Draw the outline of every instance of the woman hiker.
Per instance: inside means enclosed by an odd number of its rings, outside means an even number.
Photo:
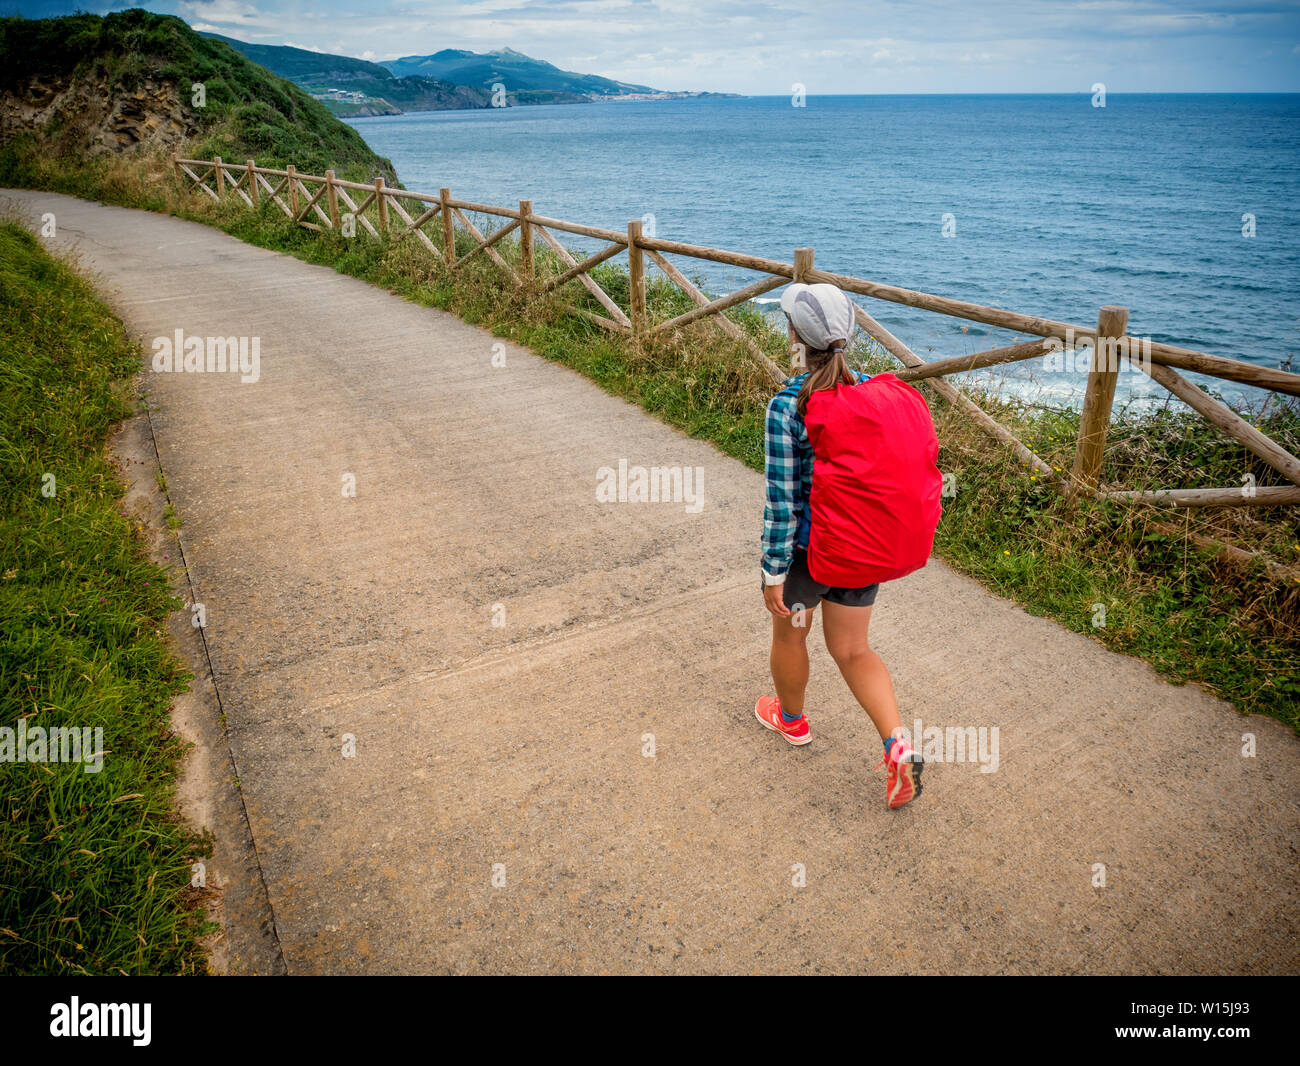
[[[794,352],[801,353],[806,371],[788,380],[770,402],[766,414],[766,504],[764,518],[762,566],[765,604],[772,617],[770,668],[777,695],[758,698],[754,712],[761,723],[797,746],[811,742],[810,726],[804,712],[805,689],[809,678],[807,641],[813,609],[823,604],[822,624],[826,646],[853,694],[870,717],[883,741],[889,808],[899,808],[920,794],[921,762],[904,735],[890,673],[867,639],[878,583],[857,588],[833,587],[815,581],[809,573],[810,501],[815,457],[804,421],[809,398],[815,392],[868,379],[850,370],[843,354],[855,327],[852,301],[832,284],[789,285],[781,299]]]

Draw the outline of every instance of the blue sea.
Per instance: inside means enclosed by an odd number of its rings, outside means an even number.
[[[1086,94],[1067,95],[953,95],[808,97],[803,108],[786,97],[678,100],[418,113],[353,121],[373,150],[391,159],[406,188],[434,192],[445,184],[456,198],[513,207],[530,198],[538,214],[622,230],[628,221],[652,214],[656,236],[791,261],[795,246],[813,246],[819,268],[1091,327],[1103,303],[1130,307],[1129,334],[1272,366],[1286,365],[1300,344],[1300,94],[1109,95],[1101,108]],[[926,359],[967,353],[1016,340],[1006,331],[858,297],[878,319]],[[1055,402],[1082,398],[1081,378],[1022,365],[986,372],[982,381]],[[758,276],[716,264],[677,259],[713,293],[730,292]],[[1224,394],[1258,400],[1260,392],[1220,382]],[[1120,388],[1131,395],[1151,392],[1126,373]],[[571,235],[557,235],[574,249],[599,246]]]

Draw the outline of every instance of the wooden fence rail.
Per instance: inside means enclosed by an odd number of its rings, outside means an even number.
[[[1101,307],[1095,329],[815,269],[812,248],[796,248],[792,263],[643,235],[641,221],[630,222],[625,233],[534,214],[531,200],[514,209],[454,199],[444,186],[437,196],[390,187],[379,177],[369,184],[338,179],[332,170],[321,176],[255,166],[255,161],[194,160],[172,155],[174,176],[217,201],[235,195],[253,209],[268,201],[300,225],[317,231],[363,229],[373,237],[398,242],[413,236],[452,271],[482,252],[523,291],[540,296],[578,282],[608,314],[573,308],[604,328],[640,339],[660,336],[709,318],[729,336],[743,343],[752,358],[778,383],[789,376],[722,312],[792,281],[832,284],[849,293],[1031,335],[1037,339],[963,356],[926,362],[855,303],[858,325],[903,364],[897,376],[931,389],[1068,498],[1084,495],[1177,508],[1300,505],[1300,459],[1178,373],[1190,371],[1291,396],[1300,396],[1300,375],[1127,335],[1127,308]],[[1284,486],[1137,491],[1101,485],[1100,474],[1118,374],[1126,362],[1158,383],[1291,483]],[[1092,352],[1072,470],[1061,474],[946,379],[948,375],[1037,358],[1083,344]],[[730,294],[709,298],[668,259],[669,255],[722,264],[765,275]],[[689,298],[695,308],[663,321],[651,322],[646,305],[646,259]],[[626,311],[590,275],[594,267],[625,252],[628,256],[629,292]],[[603,241],[607,246],[578,262],[551,230]],[[537,237],[554,252],[564,269],[539,279],[534,245]],[[516,272],[495,247],[517,230],[522,268]],[[504,220],[494,231],[484,234],[465,212]],[[473,240],[469,250],[457,251],[457,226]],[[437,244],[424,230],[437,217],[442,231]]]

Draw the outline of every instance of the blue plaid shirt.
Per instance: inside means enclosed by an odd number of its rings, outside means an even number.
[[[766,494],[762,542],[762,568],[768,584],[778,583],[789,571],[796,548],[807,548],[810,534],[809,500],[811,491],[814,457],[804,422],[795,407],[798,395],[807,373],[789,379],[769,403],[765,420]],[[866,381],[869,375],[859,374],[859,380]]]

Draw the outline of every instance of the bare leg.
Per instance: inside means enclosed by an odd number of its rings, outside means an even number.
[[[872,607],[851,607],[828,602],[823,602],[823,631],[827,647],[854,696],[870,716],[882,739],[901,733],[901,724],[898,706],[891,678],[882,659],[869,645],[867,636]]]
[[[809,677],[809,660],[806,643],[813,616],[812,609],[793,613],[787,617],[772,616],[773,632],[770,660],[770,667],[777,695],[787,715],[798,716],[804,709],[805,692]],[[794,624],[801,621],[802,625]]]

